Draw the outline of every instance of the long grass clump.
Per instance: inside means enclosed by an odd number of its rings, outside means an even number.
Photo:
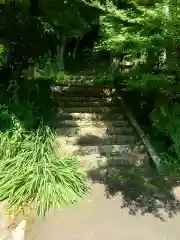
[[[37,213],[42,216],[51,208],[59,208],[75,202],[84,196],[88,189],[85,175],[78,165],[78,162],[70,158],[61,158],[56,152],[56,147],[54,141],[55,137],[50,127],[40,124],[36,131],[27,131],[23,126],[21,122],[15,119],[13,127],[5,131],[0,131],[0,201],[6,201],[8,206],[8,212],[16,214],[26,211],[32,207],[37,209]]]

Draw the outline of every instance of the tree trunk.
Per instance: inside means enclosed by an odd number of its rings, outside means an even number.
[[[64,55],[66,43],[67,38],[65,34],[63,34],[61,38],[61,45],[58,45],[57,48],[57,62],[58,70],[63,71],[64,69]]]
[[[73,59],[75,59],[79,45],[81,39],[79,38],[77,38],[76,44],[73,51]]]

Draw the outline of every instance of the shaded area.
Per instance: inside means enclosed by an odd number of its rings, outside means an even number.
[[[12,128],[14,123],[13,124],[13,119],[17,119],[27,130],[36,130],[41,122],[42,123],[47,126],[52,126],[53,119],[54,113],[54,105],[53,94],[51,88],[52,81],[45,81],[44,79],[40,79],[35,81],[25,81],[24,85],[20,87],[16,84],[12,85],[8,89],[4,86],[1,87],[1,106],[0,123],[1,121],[0,127],[1,131],[6,131]]]
[[[136,166],[114,165],[110,164],[110,166],[89,171],[89,175],[91,179],[95,182],[99,182],[106,185],[106,191],[105,193],[108,198],[116,194],[120,194],[123,199],[123,203],[120,207],[129,209],[129,214],[135,215],[140,212],[142,215],[147,214],[151,214],[159,219],[164,220],[164,213],[168,214],[169,219],[180,212],[180,203],[175,199],[173,195],[172,190],[175,186],[178,186],[180,182],[178,177],[176,178],[158,175],[153,169],[151,169],[146,165]]]

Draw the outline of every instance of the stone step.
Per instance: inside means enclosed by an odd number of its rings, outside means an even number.
[[[78,156],[78,154],[75,158],[79,161],[80,165],[88,169],[92,169],[93,168],[98,169],[99,167],[108,166],[108,167],[113,166],[119,166],[117,167],[124,165],[141,165],[146,160],[147,162],[147,155],[145,154],[125,154],[117,156],[111,156],[107,157],[105,156],[101,156],[98,154],[90,154],[92,155],[88,155]]]
[[[102,91],[108,88],[106,88],[102,85],[99,84],[97,85],[80,84],[60,84],[58,85],[54,85],[52,88],[53,91],[56,92],[66,91],[68,90],[80,92],[80,91],[89,90],[95,91],[99,92],[97,91]]]
[[[113,91],[112,91],[108,89],[89,87],[82,88],[74,87],[59,87],[53,90],[55,98],[56,97],[61,97],[59,96],[70,97],[84,97],[104,98],[114,96]]]
[[[115,113],[119,112],[121,115],[121,108],[119,107],[68,107],[70,108],[66,107],[59,107],[57,110],[58,113],[74,113],[72,112],[77,113],[75,112],[82,113],[99,113],[103,114],[102,113],[106,114],[110,113],[109,114],[113,112]]]
[[[96,92],[97,94],[107,92],[107,90],[105,90],[101,87],[86,86],[76,86],[65,85],[61,86],[56,86],[53,90],[53,92],[61,94],[64,93],[75,93],[75,95],[73,94],[75,96],[85,96],[84,93],[91,92],[91,93]]]
[[[69,137],[73,136],[86,135],[84,134],[88,135],[93,134],[99,136],[113,135],[122,134],[130,135],[134,134],[134,130],[133,128],[129,126],[119,127],[94,127],[90,126],[72,127],[67,127],[67,126],[65,127],[56,129],[56,131],[57,135],[62,136],[69,136]]]
[[[70,100],[66,102],[62,101],[64,100],[61,101],[57,100],[59,101],[55,103],[57,103],[57,106],[62,107],[100,107],[98,108],[104,107],[108,107],[115,106],[115,103],[111,101],[107,102],[108,101],[104,102],[106,101],[102,102],[96,101],[91,102],[89,101],[73,101],[70,97]]]
[[[134,143],[131,147],[130,144],[126,144],[120,145],[121,144],[116,145],[112,145],[86,146],[80,146],[64,143],[66,142],[62,141],[58,138],[57,137],[57,142],[60,146],[62,156],[64,154],[71,156],[84,155],[95,154],[100,154],[100,156],[104,156],[108,157],[119,154],[119,155],[127,153],[131,154],[136,148],[136,153],[137,151],[138,146],[134,146]]]
[[[135,136],[129,135],[130,136],[122,135],[113,135],[107,136],[103,138],[98,136],[91,135],[87,135],[85,136],[80,136],[72,137],[68,137],[64,139],[65,143],[69,144],[69,143],[74,145],[87,146],[93,146],[97,145],[100,146],[104,145],[121,144],[127,144],[131,143],[132,144],[135,142],[136,138]]]
[[[84,120],[78,119],[80,120],[56,120],[55,124],[56,128],[61,127],[65,127],[70,126],[74,127],[78,126],[76,127],[85,126],[89,126],[106,127],[122,127],[126,126],[126,128],[129,124],[130,123],[124,120],[112,121],[106,121],[106,122],[94,120],[95,121],[88,120]]]
[[[84,93],[83,93],[79,91],[80,92],[70,91],[63,91],[59,93],[58,91],[58,95],[59,94],[62,96],[72,98],[70,97],[74,97],[81,96],[88,97],[93,98],[91,97],[98,98],[103,98],[109,96],[109,97],[112,96],[111,94],[107,95],[106,93],[97,91],[90,91],[84,90]]]
[[[101,114],[89,113],[80,113],[76,112],[74,113],[57,113],[56,118],[58,120],[78,120],[93,121],[98,120],[96,121],[113,120],[123,120],[125,118],[123,114],[121,113],[110,113],[106,114],[100,113]]]
[[[93,75],[86,75],[68,76],[68,79],[65,79],[63,83],[63,79],[61,83],[62,84],[66,84],[67,86],[67,83],[75,85],[94,85],[94,82],[95,78],[94,74],[95,74],[97,79],[97,71],[96,74],[94,72],[90,73]],[[97,82],[96,85],[97,87]]]
[[[115,99],[111,97],[94,97],[78,96],[73,96],[71,97],[63,96],[57,93],[55,96],[56,96],[56,100],[60,101],[61,102],[82,102],[80,101],[87,102],[97,102],[102,103],[107,102],[111,102]]]

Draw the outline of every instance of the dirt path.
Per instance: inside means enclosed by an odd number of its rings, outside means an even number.
[[[159,210],[161,214],[161,219],[154,216],[154,213],[150,213],[142,215],[142,209],[136,209],[133,216],[130,213],[130,209],[128,206],[121,208],[124,203],[123,196],[120,194],[108,199],[105,195],[105,190],[104,185],[98,184],[93,184],[92,194],[86,197],[87,198],[74,207],[67,209],[63,209],[60,211],[52,210],[45,219],[38,222],[33,226],[33,230],[24,240],[102,240],[121,240],[132,240],[136,239],[141,240],[180,240],[180,214],[175,215],[170,219],[165,209]]]

